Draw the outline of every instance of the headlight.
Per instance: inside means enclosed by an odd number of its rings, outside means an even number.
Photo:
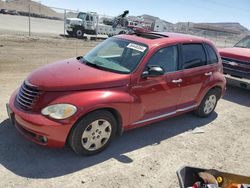
[[[54,119],[60,120],[61,119],[65,119],[71,116],[76,113],[77,109],[76,107],[70,104],[54,104],[56,105],[51,105],[44,108],[41,112],[43,115],[48,116]]]

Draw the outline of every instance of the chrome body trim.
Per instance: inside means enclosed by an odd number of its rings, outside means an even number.
[[[196,107],[197,107],[197,105],[193,105],[185,108],[179,109],[178,109],[175,111],[167,113],[157,116],[143,120],[138,121],[133,123],[132,125],[135,125],[143,123],[154,120],[170,116],[175,114],[179,112],[183,112],[188,110],[193,109]]]

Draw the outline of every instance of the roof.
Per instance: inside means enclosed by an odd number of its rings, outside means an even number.
[[[177,33],[163,32],[150,32],[148,33],[140,33],[129,35],[119,35],[115,37],[120,38],[121,38],[134,41],[136,42],[143,43],[151,47],[162,44],[185,43],[198,43],[205,42],[211,44],[213,43],[210,40],[200,37],[184,34]],[[148,38],[140,36],[141,35],[151,35],[156,37],[152,37],[153,39]]]

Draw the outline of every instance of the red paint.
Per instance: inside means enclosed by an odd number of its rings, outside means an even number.
[[[120,74],[116,74],[109,72],[100,70],[86,65],[77,60],[76,58],[65,60],[45,66],[41,69],[36,70],[29,76],[28,76],[27,80],[30,84],[35,85],[39,88],[44,91],[59,91],[80,90],[99,89],[105,87],[105,88],[123,86],[129,83],[129,79],[130,79],[129,75]]]
[[[170,37],[150,40],[132,35],[121,35],[116,37],[146,44],[148,47],[148,51],[135,71],[130,74],[119,74],[96,69],[85,65],[74,59],[65,60],[57,63],[46,66],[35,71],[26,79],[27,84],[35,85],[42,92],[34,108],[30,111],[24,111],[14,103],[18,91],[14,92],[9,103],[11,109],[15,115],[16,125],[21,132],[32,141],[40,144],[25,131],[48,137],[48,141],[47,146],[54,147],[62,147],[65,143],[70,130],[77,121],[88,113],[97,109],[108,108],[115,110],[120,116],[123,130],[127,130],[142,126],[165,118],[164,117],[143,122],[143,120],[170,113],[168,117],[175,116],[195,109],[209,90],[216,86],[220,87],[224,93],[225,89],[225,79],[221,72],[222,66],[221,61],[215,64],[187,70],[182,70],[156,77],[141,78],[141,76],[148,61],[153,54],[160,48],[175,44],[188,43],[201,43],[206,42],[215,48],[213,44],[206,39],[178,34],[164,33]],[[77,106],[77,113],[65,120],[53,120],[46,117],[40,113],[43,108],[50,104],[67,103]],[[181,78],[184,82],[177,84],[171,81]],[[212,76],[204,76],[205,72],[212,72]],[[175,110],[176,114],[170,114]]]
[[[250,49],[248,48],[241,48],[237,47],[233,47],[231,48],[227,48],[219,49],[219,52],[222,57],[229,57],[227,58],[237,59],[243,61],[249,62],[250,65]]]

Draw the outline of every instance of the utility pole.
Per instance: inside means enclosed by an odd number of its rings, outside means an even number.
[[[64,37],[65,37],[66,23],[66,8],[64,11]]]
[[[31,17],[30,19],[31,15],[31,5],[29,3],[29,36],[31,36]]]

